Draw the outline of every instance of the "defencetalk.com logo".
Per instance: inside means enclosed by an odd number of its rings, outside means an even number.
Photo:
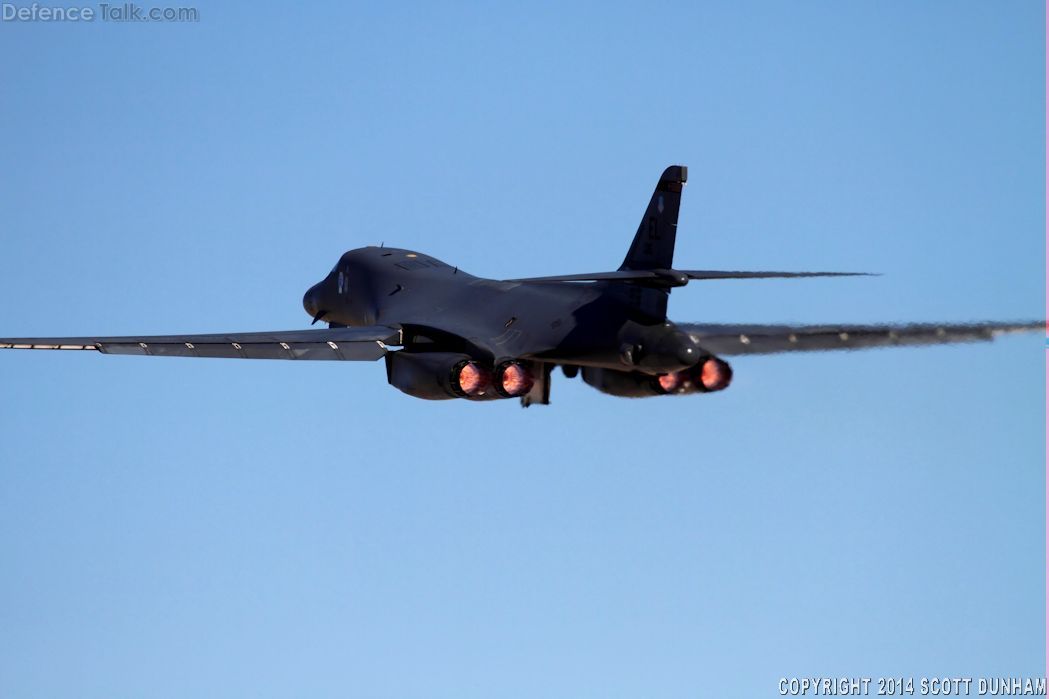
[[[21,5],[7,2],[0,4],[0,23],[58,23],[109,22],[128,23],[161,22],[198,22],[200,18],[198,7],[143,7],[135,3],[123,3],[119,4],[101,3],[90,5],[64,7],[43,5],[36,3]]]

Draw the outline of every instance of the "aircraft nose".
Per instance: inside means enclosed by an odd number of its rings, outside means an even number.
[[[303,306],[305,310],[312,318],[316,318],[320,310],[320,295],[318,285],[314,285],[307,290],[303,298]]]

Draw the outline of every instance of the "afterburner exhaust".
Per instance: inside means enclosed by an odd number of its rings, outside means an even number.
[[[655,380],[661,392],[665,394],[670,394],[677,393],[687,385],[688,379],[687,372],[676,372],[672,373],[659,375]]]
[[[451,380],[453,391],[464,397],[475,397],[483,395],[491,386],[491,373],[486,369],[473,360],[462,360],[453,367]]]
[[[532,388],[535,382],[534,376],[529,368],[519,362],[512,361],[503,363],[496,368],[495,385],[497,392],[506,397],[517,397],[527,394]]]
[[[722,391],[730,385],[732,377],[732,369],[728,363],[716,357],[706,357],[693,367],[681,371],[656,375],[652,385],[656,394],[666,395]]]
[[[716,357],[710,357],[700,362],[698,369],[693,369],[693,380],[697,381],[704,391],[710,392],[723,390],[730,385],[732,378],[732,369],[728,363]]]

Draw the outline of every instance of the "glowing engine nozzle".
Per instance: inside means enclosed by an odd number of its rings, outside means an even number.
[[[523,395],[529,392],[534,384],[534,377],[528,368],[517,362],[506,362],[497,369],[496,376],[496,388],[499,393],[508,397],[514,397]]]
[[[715,357],[710,357],[701,362],[695,376],[704,391],[719,391],[728,387],[732,378],[732,370],[728,363]]]
[[[491,384],[491,373],[483,367],[472,361],[464,361],[454,366],[452,374],[452,385],[456,392],[464,396],[470,397],[483,395]]]
[[[687,372],[676,372],[672,373],[659,375],[656,380],[660,391],[666,394],[671,394],[676,393],[686,386],[688,379]]]

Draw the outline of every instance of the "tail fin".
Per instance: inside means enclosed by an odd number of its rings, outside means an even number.
[[[662,174],[650,201],[647,209],[620,270],[670,269],[672,266],[678,218],[682,191],[687,179],[687,167],[676,165],[667,168]]]

